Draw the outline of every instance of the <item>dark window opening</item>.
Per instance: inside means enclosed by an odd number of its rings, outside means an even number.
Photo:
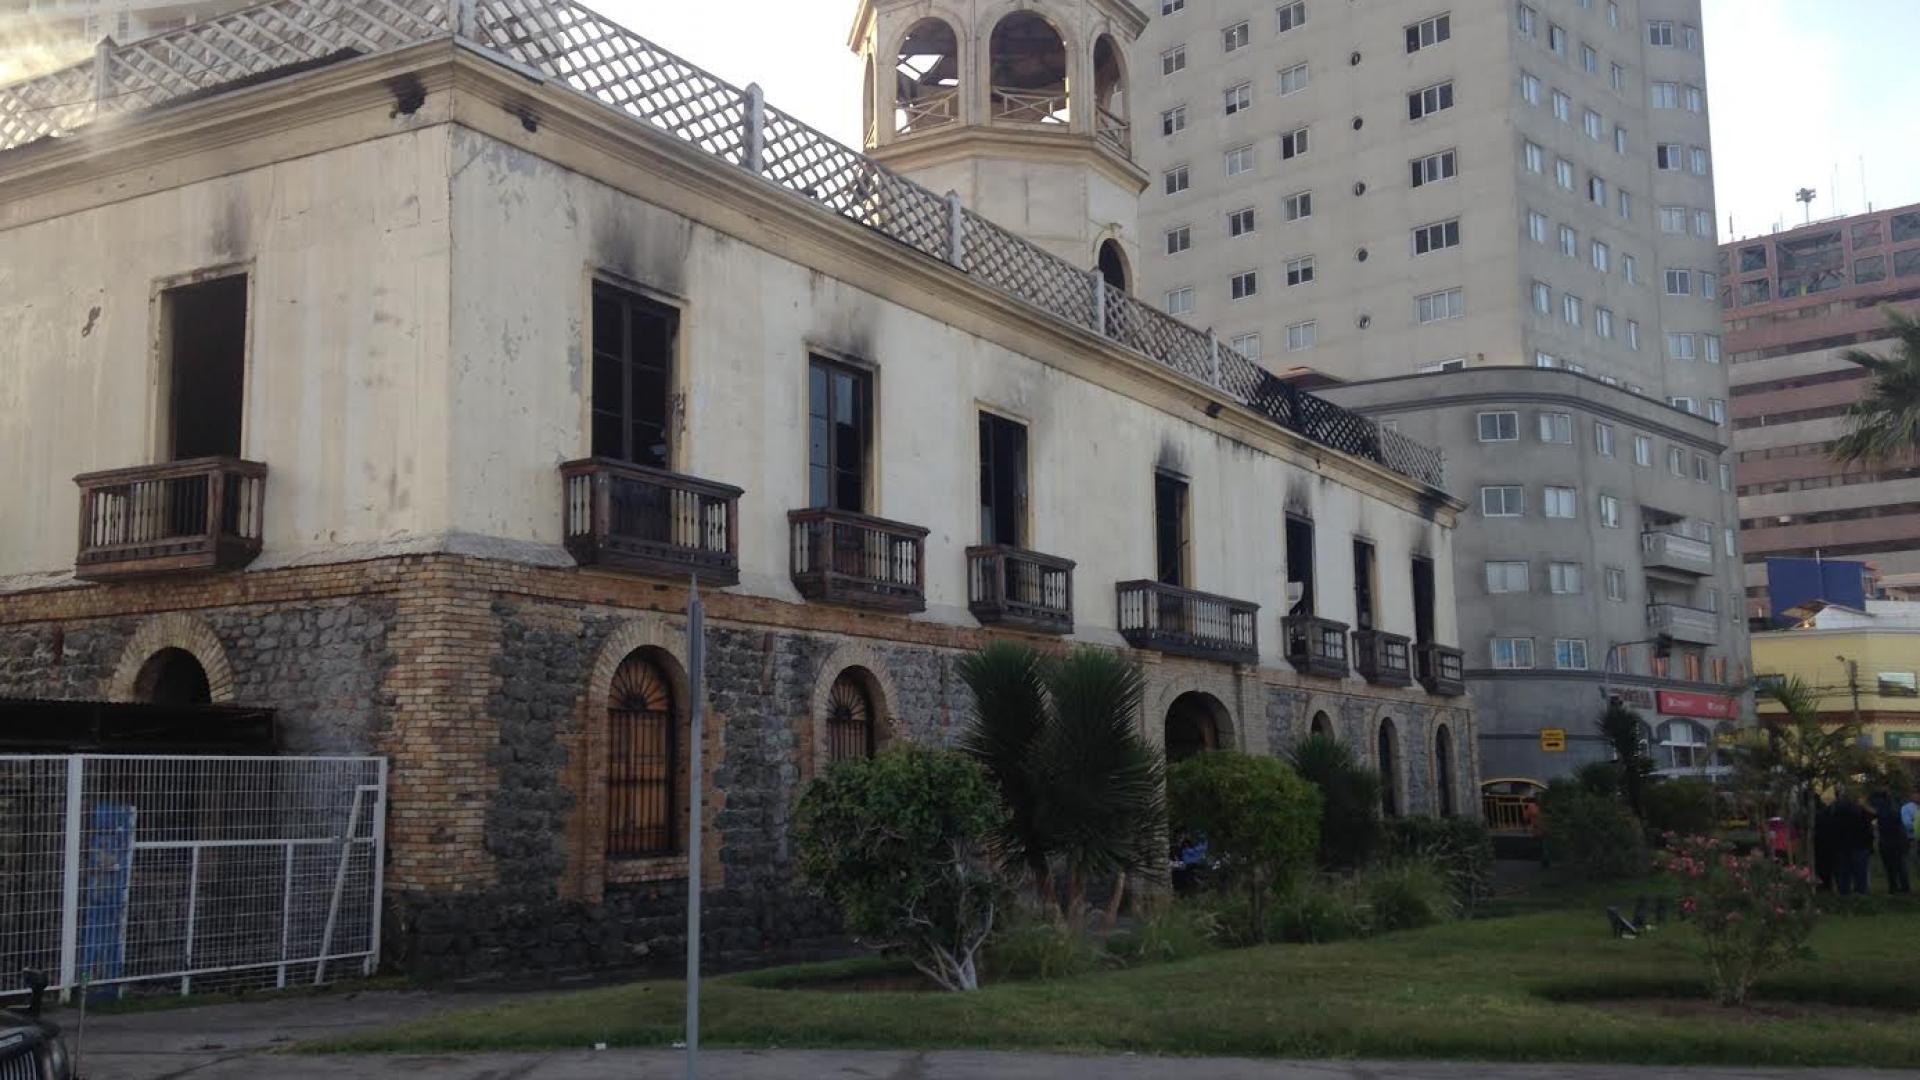
[[[1313,615],[1315,611],[1314,568],[1314,540],[1312,523],[1308,519],[1289,515],[1285,523],[1285,541],[1289,615]]]
[[[1157,564],[1157,580],[1163,584],[1184,587],[1186,583],[1187,558],[1189,539],[1187,519],[1188,486],[1183,480],[1163,473],[1155,473],[1155,533]]]
[[[1169,707],[1164,726],[1164,756],[1169,764],[1180,762],[1203,752],[1221,748],[1221,735],[1217,712],[1218,703],[1208,695],[1197,692],[1189,692],[1179,696]]]
[[[1375,624],[1374,595],[1374,546],[1369,542],[1356,539],[1353,543],[1354,592],[1357,629],[1372,630]]]
[[[168,336],[169,405],[169,450],[172,461],[215,456],[239,457],[241,449],[245,354],[247,335],[247,277],[240,275],[171,288],[162,295]]]
[[[211,704],[210,681],[201,663],[191,652],[175,647],[160,649],[145,662],[135,679],[134,696],[138,701],[149,704],[174,706]]]
[[[1417,644],[1428,644],[1434,642],[1435,628],[1435,574],[1433,560],[1422,556],[1412,558],[1412,595],[1414,607],[1415,640]]]
[[[876,709],[861,672],[856,669],[849,669],[838,675],[830,688],[825,721],[827,728],[827,756],[829,764],[843,761],[862,760],[872,757],[878,748]]]
[[[672,360],[678,328],[678,311],[605,283],[595,283],[593,292],[592,455],[660,468],[669,467]]]
[[[1025,527],[1027,500],[1027,433],[1024,425],[983,411],[979,416],[980,471],[980,526],[982,543],[1025,547]]]
[[[1434,764],[1438,815],[1443,818],[1452,817],[1455,813],[1454,770],[1451,734],[1445,726],[1436,731]]]
[[[1400,813],[1399,775],[1396,751],[1396,735],[1394,723],[1389,719],[1383,719],[1378,732],[1378,769],[1381,781],[1382,813],[1388,817],[1396,816]]]
[[[809,378],[809,507],[864,513],[867,501],[867,473],[871,431],[871,381],[866,372],[816,356],[811,359]]]
[[[1118,244],[1112,238],[1101,242],[1098,254],[1098,272],[1109,288],[1125,293],[1128,289],[1127,271],[1123,255]]]

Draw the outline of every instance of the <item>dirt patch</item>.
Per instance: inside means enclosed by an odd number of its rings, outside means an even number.
[[[1807,1002],[1755,1001],[1743,1007],[1722,1006],[1705,999],[1667,998],[1604,998],[1576,1002],[1587,1007],[1636,1016],[1686,1020],[1710,1019],[1735,1023],[1758,1024],[1781,1020],[1843,1020],[1856,1022],[1912,1024],[1917,1014],[1912,1010]]]

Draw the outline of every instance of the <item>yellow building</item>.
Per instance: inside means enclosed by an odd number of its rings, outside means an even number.
[[[1817,690],[1822,718],[1844,723],[1858,716],[1866,725],[1873,744],[1920,766],[1920,693],[1916,686],[1916,673],[1920,671],[1920,603],[1901,601],[1867,601],[1865,611],[1830,604],[1820,605],[1792,629],[1753,634],[1751,641],[1753,668],[1757,678],[1796,677]],[[1761,714],[1780,711],[1762,695],[1758,706]]]

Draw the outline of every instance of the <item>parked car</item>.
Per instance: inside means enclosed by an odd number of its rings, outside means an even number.
[[[42,973],[29,972],[27,976],[31,1000],[24,1011],[0,1010],[0,1078],[7,1080],[76,1080],[71,1057],[58,1026],[41,1018],[41,1004],[47,981]]]

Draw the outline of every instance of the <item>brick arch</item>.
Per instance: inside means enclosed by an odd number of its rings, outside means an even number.
[[[1143,718],[1149,742],[1164,751],[1164,730],[1166,717],[1174,702],[1187,693],[1197,693],[1210,698],[1218,707],[1215,716],[1221,749],[1245,750],[1241,719],[1234,713],[1239,697],[1231,678],[1213,679],[1174,676],[1169,678],[1153,679],[1146,697],[1146,714]]]
[[[143,623],[128,642],[109,680],[106,696],[111,701],[129,702],[135,700],[136,685],[142,669],[156,653],[169,648],[179,649],[193,655],[207,676],[210,700],[216,704],[234,701],[235,676],[224,646],[209,624],[194,615],[177,612],[155,616]]]
[[[899,691],[886,664],[872,646],[851,641],[836,648],[822,663],[816,674],[805,717],[800,718],[796,741],[803,750],[800,766],[802,780],[818,774],[826,765],[827,731],[819,719],[825,715],[833,685],[840,675],[849,668],[857,668],[866,673],[867,688],[876,710],[875,743],[882,747],[904,733],[898,714]]]

